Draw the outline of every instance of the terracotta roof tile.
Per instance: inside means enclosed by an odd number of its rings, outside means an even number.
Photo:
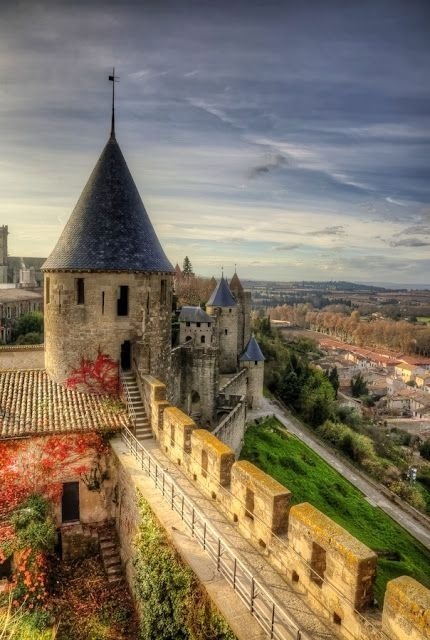
[[[114,431],[130,425],[126,410],[124,406],[114,407],[110,396],[105,396],[81,393],[75,390],[67,389],[63,386],[52,381],[43,368],[33,370],[6,370],[0,372],[0,439],[33,435],[46,435],[56,433],[100,431],[105,432]]]

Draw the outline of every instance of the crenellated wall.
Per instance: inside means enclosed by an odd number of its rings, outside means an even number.
[[[153,431],[163,451],[195,484],[201,492],[211,499],[230,521],[236,524],[238,529],[289,583],[289,588],[294,589],[304,597],[315,611],[338,626],[340,637],[349,638],[383,640],[428,640],[430,636],[430,591],[411,578],[401,577],[388,583],[382,619],[377,617],[377,612],[369,608],[373,601],[373,587],[376,575],[377,556],[374,552],[309,503],[290,506],[291,492],[248,461],[235,461],[234,451],[212,433],[198,428],[190,417],[177,408],[168,406],[165,386],[150,376],[143,376],[142,384]]]
[[[245,396],[240,396],[235,400],[235,404],[228,414],[224,417],[213,432],[221,441],[229,446],[235,453],[238,456],[242,447],[244,438],[246,419],[246,411]],[[230,400],[235,397],[230,396]]]

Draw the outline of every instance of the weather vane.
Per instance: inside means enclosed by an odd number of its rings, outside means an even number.
[[[119,77],[115,75],[115,68],[113,67],[112,75],[109,75],[109,81],[112,81],[112,112],[111,133],[111,137],[115,137],[115,121],[114,108],[115,92],[114,88],[115,86],[115,82],[119,82]]]

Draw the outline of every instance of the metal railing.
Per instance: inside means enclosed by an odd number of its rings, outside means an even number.
[[[214,562],[218,571],[233,588],[247,608],[267,633],[269,638],[275,640],[311,640],[310,636],[298,627],[287,611],[288,606],[282,606],[276,598],[268,592],[264,586],[238,557],[233,550],[203,514],[185,494],[172,477],[133,435],[126,427],[120,434],[130,453],[139,461],[142,470],[153,480],[155,486],[169,503],[172,510],[176,512],[193,536]],[[326,634],[327,639],[334,636]]]

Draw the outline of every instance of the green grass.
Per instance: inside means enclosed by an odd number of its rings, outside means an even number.
[[[428,316],[417,316],[417,321],[422,323],[429,324],[430,324],[430,317]]]
[[[280,424],[275,418],[269,418],[262,423],[248,428],[240,458],[251,461],[293,492],[292,503],[309,502],[332,519],[373,550],[398,553],[401,558],[397,561],[382,557],[378,558],[378,568],[375,591],[378,602],[382,604],[387,581],[402,575],[410,575],[426,586],[430,588],[430,552],[377,507],[373,507],[356,488],[325,462],[306,445],[294,436],[279,431]]]

